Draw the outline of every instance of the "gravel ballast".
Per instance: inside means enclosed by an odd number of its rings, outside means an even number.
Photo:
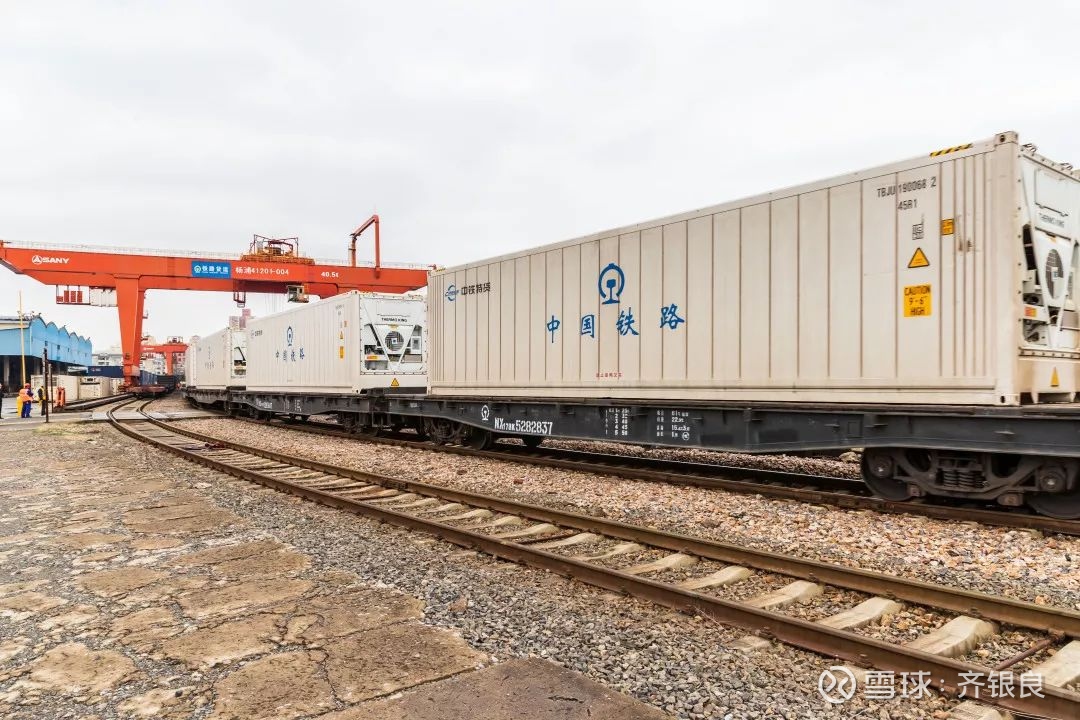
[[[837,708],[822,701],[815,689],[819,673],[831,664],[828,659],[781,645],[747,655],[730,649],[744,631],[608,593],[546,573],[464,551],[445,543],[257,487],[138,444],[101,425],[82,424],[40,432],[18,433],[18,443],[29,456],[48,456],[51,461],[0,485],[0,494],[42,482],[61,483],[85,476],[101,483],[168,482],[194,502],[199,498],[244,523],[250,539],[272,541],[303,554],[311,564],[297,577],[320,577],[353,572],[365,585],[397,590],[418,597],[425,605],[424,622],[453,630],[494,662],[525,656],[545,657],[682,718],[740,720],[744,718],[910,718],[941,717],[952,702],[943,698],[869,700],[859,696]],[[4,581],[51,574],[30,544],[11,547],[1,571],[12,575]],[[151,687],[185,687],[192,682],[173,667],[138,666]],[[118,708],[132,696],[124,691],[94,705],[94,713],[102,719],[126,716]],[[34,523],[33,516],[4,513],[5,532],[15,536]],[[88,551],[81,561],[129,566],[139,558],[128,552],[111,558]],[[56,607],[13,631],[30,636],[35,626],[66,611]],[[86,716],[68,706],[55,706],[54,718]],[[191,718],[207,717],[215,697],[208,696]],[[24,648],[22,654],[47,650],[47,644]],[[12,629],[11,620],[0,619],[0,628]],[[57,568],[59,584],[70,570]],[[40,709],[51,707],[46,696]]]
[[[951,705],[945,698],[867,700],[857,697],[840,708],[826,704],[815,691],[818,675],[831,664],[827,659],[779,644],[751,655],[729,649],[734,641],[744,636],[745,631],[613,594],[547,573],[517,566],[421,536],[272,493],[252,492],[249,484],[222,478],[210,488],[215,499],[233,512],[265,527],[278,538],[327,561],[328,567],[348,569],[369,583],[382,584],[418,596],[426,603],[425,619],[432,624],[458,629],[468,642],[498,659],[522,656],[545,657],[682,718],[738,720],[745,718],[849,718],[858,713],[877,718],[927,718]]]
[[[569,510],[751,547],[1035,602],[1080,609],[1080,538],[1041,535],[1038,531],[1016,530],[921,517],[842,509],[719,490],[677,486],[491,460],[318,435],[228,419],[183,420],[182,426],[225,439],[315,459],[328,460],[348,467],[509,498],[563,510]]]

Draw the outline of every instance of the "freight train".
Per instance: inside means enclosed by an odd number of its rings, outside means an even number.
[[[192,401],[261,417],[331,415],[356,432],[411,428],[435,442],[487,446],[499,437],[516,437],[533,446],[551,437],[757,453],[799,452],[862,448],[862,475],[873,493],[896,501],[932,496],[987,500],[1066,518],[1080,518],[1080,322],[1075,281],[1080,263],[1080,174],[1007,133],[896,163],[431,273],[425,303],[419,297],[348,294],[252,323],[243,342],[225,339],[211,378],[198,369],[185,392]],[[219,373],[243,355],[243,375]]]

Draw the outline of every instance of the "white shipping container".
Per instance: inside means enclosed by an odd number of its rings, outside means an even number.
[[[249,320],[247,325],[249,357],[247,384],[248,390],[272,390],[284,388],[297,391],[323,393],[359,393],[378,388],[402,387],[423,388],[428,383],[425,357],[426,301],[420,294],[389,295],[352,292],[295,307],[276,315]]]
[[[109,397],[116,394],[117,387],[119,383],[118,379],[101,376],[85,376],[83,377],[78,377],[78,388],[77,392],[79,400],[97,399],[102,398]]]
[[[79,376],[65,375],[55,375],[57,389],[61,387],[65,389],[65,402],[72,402],[79,399]]]
[[[102,390],[100,385],[95,383],[91,384],[85,384],[81,383],[78,387],[77,400],[83,400],[98,399],[104,397]]]
[[[191,339],[184,356],[184,385],[190,387],[197,387],[197,374],[198,376],[195,347],[200,338],[194,335]]]
[[[79,389],[79,382],[82,376],[63,375],[52,373],[50,376],[49,398],[51,402],[56,402],[56,390],[61,387],[65,387],[65,400],[71,400],[78,399]],[[44,375],[32,375],[30,381],[34,396],[36,402],[38,388],[44,385]]]
[[[220,389],[245,385],[247,372],[247,335],[245,331],[226,328],[206,336],[193,339],[193,344],[187,349],[185,366],[188,370],[187,385],[207,389]]]
[[[1080,260],[1080,174],[1041,156],[1008,131],[986,141],[938,151],[914,159],[433,273],[429,281],[432,394],[474,396],[600,397],[681,400],[1015,405],[1028,402],[1073,401],[1080,381],[1080,327],[1073,283]]]

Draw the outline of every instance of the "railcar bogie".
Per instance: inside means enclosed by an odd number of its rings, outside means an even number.
[[[1007,507],[1017,507],[1026,504],[1042,514],[1063,519],[1080,519],[1080,459],[1068,457],[1053,457],[1007,453],[980,453],[938,449],[878,447],[864,450],[861,462],[863,478],[869,488],[878,496],[893,501],[903,501],[929,496],[990,500]]]

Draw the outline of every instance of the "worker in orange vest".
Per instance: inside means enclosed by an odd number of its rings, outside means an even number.
[[[33,397],[30,384],[28,382],[21,390],[19,394],[19,418],[29,418],[31,413],[33,402]]]

